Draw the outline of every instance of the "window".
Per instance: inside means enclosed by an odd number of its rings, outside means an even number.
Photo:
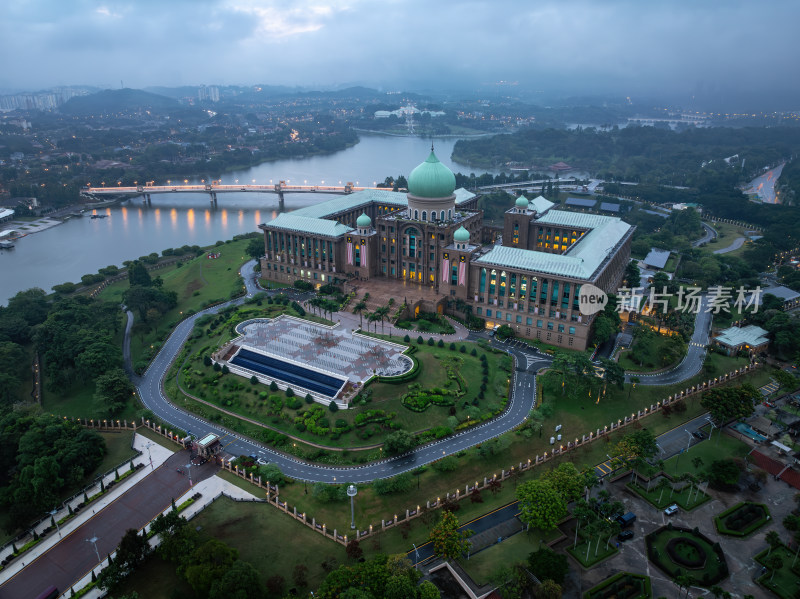
[[[531,324],[532,326],[532,318],[528,317],[526,319],[526,325],[530,326]]]
[[[444,210],[441,210],[440,213],[440,220],[445,220],[445,214]]]
[[[428,211],[424,210],[422,212],[422,221],[427,221],[427,212]]]
[[[522,321],[522,317],[519,315],[516,316],[516,321],[517,323],[521,323]]]
[[[417,220],[418,220],[419,216],[419,212],[420,211],[416,210],[414,212],[414,219]]]
[[[573,341],[574,341],[573,337],[569,337],[569,338],[568,342],[569,346],[573,346]]]
[[[477,307],[476,310],[477,315],[480,316],[482,315],[482,309],[481,307]]]
[[[512,315],[508,313],[506,315],[506,321],[510,322],[511,321],[511,317]]]
[[[552,322],[548,322],[547,325],[547,329],[551,331],[553,330],[554,326]],[[549,339],[549,336],[548,337]]]
[[[576,331],[576,328],[572,326],[570,326],[569,329],[569,333],[570,335],[574,335]],[[570,341],[571,343],[571,338]]]
[[[502,317],[502,313],[501,311],[497,311],[496,313],[496,317],[499,319],[503,318]]]
[[[486,315],[487,317],[491,317],[492,315],[492,310],[488,308],[486,310]]]
[[[536,323],[537,328],[542,328],[543,326],[543,321],[541,320],[537,320],[537,325]]]
[[[565,331],[565,327],[563,324],[559,324],[558,327],[558,331],[559,333],[563,333]]]

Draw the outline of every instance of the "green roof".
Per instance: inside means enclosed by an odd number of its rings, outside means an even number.
[[[545,274],[570,277],[587,280],[591,280],[596,272],[613,250],[634,228],[615,217],[559,211],[549,211],[538,220],[538,224],[550,224],[578,229],[590,229],[563,255],[503,246],[497,246],[475,260],[478,264],[539,272]]]
[[[722,331],[715,339],[717,341],[731,347],[737,347],[743,345],[747,345],[751,347],[757,347],[768,342],[769,340],[767,331],[755,325],[749,325],[744,327],[731,327]]]
[[[455,176],[451,170],[439,161],[432,149],[429,157],[424,162],[413,169],[407,180],[409,193],[419,198],[442,198],[452,195],[456,186]]]
[[[454,232],[454,241],[459,242],[468,242],[470,238],[470,234],[468,230],[462,226]]]
[[[534,210],[538,213],[541,214],[545,212],[551,208],[555,204],[548,200],[541,195],[536,198],[530,201],[530,209]]]
[[[338,222],[321,218],[315,218],[297,215],[296,213],[282,213],[266,225],[273,228],[320,235],[331,237],[338,237],[354,229]]]
[[[519,196],[515,202],[515,206],[518,208],[524,209],[528,209],[529,205],[529,203],[528,199],[523,196]]]
[[[357,227],[364,228],[370,227],[372,222],[370,217],[366,213],[362,213],[357,219],[356,223]]]

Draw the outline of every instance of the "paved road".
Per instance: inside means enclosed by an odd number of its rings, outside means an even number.
[[[698,247],[703,244],[708,243],[713,239],[717,237],[717,233],[711,226],[704,222],[701,223],[704,229],[704,235],[699,239],[692,242],[692,247]]]
[[[745,243],[746,239],[743,237],[737,237],[728,247],[716,250],[712,253],[717,254],[723,254],[734,251],[738,249]]]
[[[315,482],[338,483],[348,482],[359,483],[391,477],[494,438],[520,424],[526,419],[534,404],[535,392],[535,376],[532,371],[518,371],[513,374],[511,399],[505,412],[494,420],[434,443],[420,447],[408,454],[357,467],[335,467],[311,464],[279,452],[200,418],[177,407],[168,401],[163,392],[162,382],[172,362],[192,330],[195,320],[205,314],[219,312],[226,304],[204,310],[181,322],[166,341],[144,375],[134,378],[142,403],[160,418],[199,437],[211,431],[230,442],[225,450],[234,455],[257,454],[274,463],[286,474],[294,478]],[[253,273],[254,260],[242,266],[241,272],[246,283],[248,296],[258,292]],[[245,298],[240,298],[230,303],[241,304]]]
[[[99,563],[97,553],[103,561],[108,554],[116,549],[125,531],[131,528],[138,530],[169,506],[171,498],[178,498],[190,488],[188,477],[178,473],[176,469],[185,465],[189,459],[187,450],[171,456],[164,464],[135,485],[73,532],[22,570],[0,587],[0,599],[18,599],[35,597],[51,583],[62,591],[68,591],[71,586]],[[197,482],[213,475],[218,467],[208,463],[200,467],[192,467],[192,481]],[[97,554],[92,544],[86,540],[96,536]]]
[[[163,379],[193,328],[195,320],[208,313],[215,313],[226,306],[241,304],[246,298],[239,299],[201,311],[178,324],[142,377],[133,377],[143,404],[161,419],[198,437],[212,432],[226,439],[226,451],[234,455],[257,454],[274,463],[288,476],[311,482],[342,483],[365,483],[376,479],[392,477],[494,438],[524,422],[534,405],[535,399],[536,371],[552,363],[552,358],[521,341],[510,341],[502,343],[492,338],[492,345],[510,353],[516,360],[516,369],[512,376],[511,398],[505,412],[495,419],[442,440],[418,448],[404,455],[357,467],[339,467],[311,464],[273,449],[207,421],[174,405],[168,401],[163,391]],[[655,375],[640,375],[640,384],[663,385],[687,379],[698,372],[702,365],[711,317],[701,309],[695,327],[695,336],[684,361],[672,371]],[[253,270],[256,261],[249,261],[241,269],[248,297],[260,291]],[[483,333],[470,333],[468,339],[487,338]]]
[[[655,374],[626,375],[626,382],[630,382],[631,376],[637,376],[641,385],[671,385],[687,380],[701,371],[706,354],[706,347],[709,343],[712,318],[713,314],[706,311],[709,305],[708,296],[703,295],[695,320],[694,332],[688,346],[687,354],[678,366],[670,370]]]

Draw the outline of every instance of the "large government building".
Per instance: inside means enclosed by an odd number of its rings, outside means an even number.
[[[519,335],[567,348],[585,349],[589,340],[592,317],[579,312],[580,287],[588,282],[608,292],[617,290],[630,257],[630,243],[634,228],[619,218],[560,210],[542,196],[530,201],[521,195],[505,213],[501,244],[485,234],[476,195],[456,187],[455,175],[431,153],[427,160],[415,168],[408,177],[408,194],[379,190],[360,191],[287,213],[261,225],[265,240],[265,255],[262,262],[262,277],[290,284],[299,278],[315,284],[352,284],[381,278],[405,283],[397,295],[406,298],[411,316],[419,311],[442,312],[449,306],[470,306],[472,314],[487,320],[487,328],[506,323]],[[421,292],[415,299],[413,282]]]

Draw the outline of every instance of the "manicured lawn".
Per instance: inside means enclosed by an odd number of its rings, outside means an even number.
[[[684,473],[697,474],[707,468],[713,461],[728,458],[744,457],[753,447],[725,433],[720,434],[718,430],[713,433],[712,437],[692,446],[688,450],[665,461],[664,471],[672,476],[677,477]],[[702,461],[697,469],[693,463],[694,459],[699,457]]]
[[[611,591],[612,587],[616,587],[616,591],[623,593],[627,592],[628,587],[639,590],[639,594],[634,593],[622,595],[628,599],[650,599],[652,596],[650,578],[639,574],[635,574],[627,572],[621,572],[618,574],[614,575],[592,588],[583,595],[583,599],[606,599],[614,596],[613,592],[610,596],[606,591]]]
[[[689,511],[697,507],[710,499],[709,495],[702,491],[698,493],[696,485],[694,488],[688,486],[681,490],[672,492],[669,487],[663,490],[655,488],[652,484],[649,492],[646,487],[638,484],[630,483],[627,486],[658,509],[662,509],[674,503],[678,504],[683,509]],[[680,483],[677,482],[673,484],[677,487]]]
[[[619,363],[626,371],[641,372],[647,372],[667,368],[680,362],[682,356],[672,364],[663,362],[661,358],[665,345],[669,342],[669,337],[665,335],[656,335],[650,341],[646,342],[642,339],[634,341],[633,349],[624,351],[620,354]],[[632,358],[632,353],[636,354],[642,363],[640,364]]]
[[[287,588],[292,588],[292,573],[296,565],[303,564],[308,568],[309,588],[316,589],[326,575],[321,566],[322,561],[328,557],[334,557],[340,564],[347,562],[344,546],[324,537],[270,505],[259,503],[240,503],[223,497],[213,503],[192,520],[192,525],[202,527],[200,531],[224,542],[238,550],[240,559],[250,562],[260,572],[263,581],[274,575],[281,575],[287,580]]]
[[[646,536],[647,554],[649,560],[657,566],[671,578],[683,573],[694,578],[697,583],[705,587],[709,587],[728,577],[728,568],[723,556],[715,551],[712,542],[707,538],[700,534],[695,535],[692,531],[675,528],[671,530],[668,526],[660,528]]]
[[[800,576],[792,566],[798,563],[795,561],[796,555],[785,546],[781,545],[770,552],[766,550],[755,556],[755,560],[763,566],[767,566],[768,557],[777,556],[781,558],[782,566],[774,572],[768,568],[767,572],[762,576],[757,581],[783,599],[793,599],[796,595],[798,587],[800,587]]]
[[[150,555],[142,565],[137,568],[134,574],[125,580],[118,591],[114,593],[113,597],[127,597],[135,591],[141,599],[180,599],[194,597],[194,592],[187,582],[176,573],[176,565],[166,561],[155,555]]]
[[[522,531],[499,543],[472,555],[468,559],[464,558],[460,559],[459,563],[475,582],[479,585],[487,584],[493,575],[502,569],[506,568],[515,563],[526,560],[530,553],[538,550],[546,542],[555,538],[559,535],[557,530],[546,533],[536,530],[528,532]]]
[[[95,471],[89,476],[93,477],[103,473],[119,465],[124,461],[132,458],[138,454],[131,447],[133,436],[133,431],[122,431],[120,432],[105,432],[99,433],[106,443],[107,453],[103,460]]]
[[[149,357],[153,352],[148,351],[151,347],[155,350],[168,335],[174,325],[191,311],[199,311],[209,302],[227,300],[233,294],[243,289],[238,274],[239,267],[249,259],[243,251],[250,239],[227,242],[220,247],[210,246],[207,250],[221,253],[218,259],[208,259],[205,253],[195,258],[182,263],[181,267],[173,265],[150,272],[152,277],[160,276],[164,280],[163,289],[178,293],[178,306],[165,314],[150,326],[142,323],[138,313],[135,321],[140,324],[133,332],[131,339],[131,353],[134,364]],[[108,301],[121,302],[124,293],[129,287],[127,279],[110,285],[100,293],[99,297]]]
[[[110,419],[112,418],[106,411],[103,404],[94,399],[95,388],[94,381],[86,384],[77,383],[70,388],[54,392],[50,390],[45,379],[43,386],[43,409],[47,412],[60,416],[101,419],[105,418]],[[114,416],[113,419],[125,419],[129,421],[135,417],[138,407],[132,397],[121,413]]]
[[[599,540],[599,548],[597,538],[592,538],[588,540],[580,540],[576,547],[571,545],[567,550],[584,568],[590,568],[601,561],[617,553],[616,541],[613,539],[606,545],[607,537]]]
[[[738,537],[743,537],[750,534],[768,522],[770,517],[768,507],[764,504],[758,504],[750,502],[741,502],[726,510],[714,518],[715,525],[718,531],[722,534]]]

